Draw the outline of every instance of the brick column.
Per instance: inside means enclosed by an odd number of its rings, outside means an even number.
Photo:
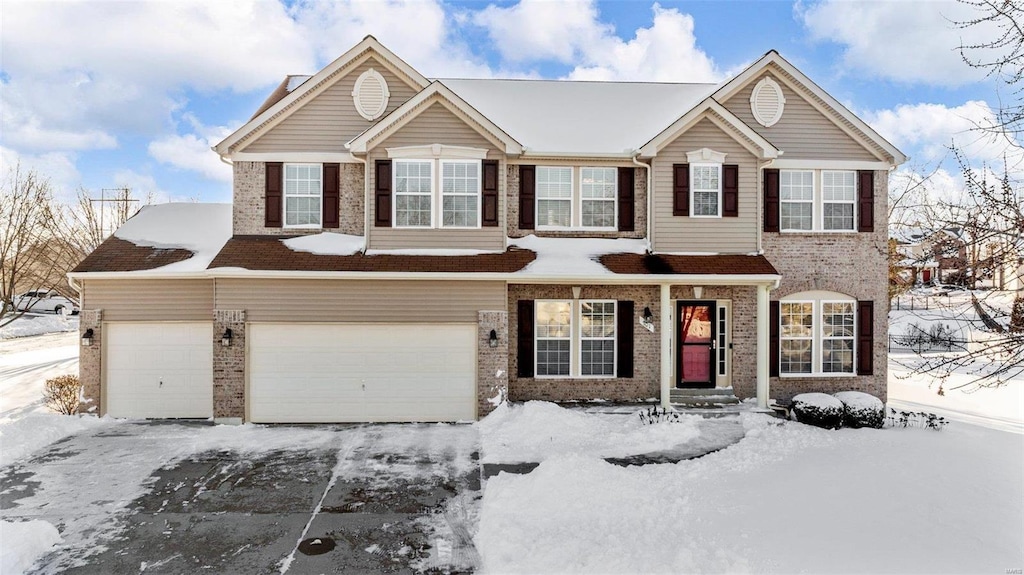
[[[213,404],[214,420],[223,423],[241,423],[245,416],[245,367],[246,357],[245,310],[214,310],[213,343]],[[227,329],[232,329],[232,342],[226,348],[222,343],[222,337]]]
[[[477,417],[482,418],[493,410],[502,401],[506,401],[508,394],[509,345],[508,338],[508,313],[504,311],[479,311],[478,315],[477,362]],[[491,329],[497,332],[497,347],[491,347],[489,343]]]
[[[79,408],[79,412],[101,415],[101,388],[103,331],[102,326],[102,310],[81,310],[79,315],[80,329],[78,344],[80,348],[79,363],[79,378],[82,385],[82,392],[83,400]],[[93,329],[92,343],[89,347],[82,344],[81,337],[89,329]]]

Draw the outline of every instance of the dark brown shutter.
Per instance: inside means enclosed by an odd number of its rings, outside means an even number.
[[[764,214],[763,231],[768,232],[779,232],[780,228],[780,172],[776,169],[766,169],[763,171],[764,203]]]
[[[635,208],[635,168],[629,167],[620,167],[618,170],[618,231],[630,232],[635,230],[634,216]]]
[[[499,225],[498,216],[499,192],[499,162],[496,160],[483,160],[482,163],[482,220],[482,226],[487,227],[495,227]]]
[[[621,378],[632,378],[634,374],[634,302],[621,300],[617,302],[616,329],[617,360],[616,377]]]
[[[520,186],[519,195],[519,228],[525,230],[531,230],[535,228],[535,166],[529,165],[520,165],[519,170],[519,182]]]
[[[723,204],[722,213],[723,217],[738,217],[738,196],[739,192],[738,185],[738,179],[739,165],[723,165]]]
[[[858,301],[857,314],[858,319],[857,324],[857,375],[873,375],[873,332],[874,328],[873,307],[874,302],[870,300]]]
[[[534,300],[518,300],[518,356],[518,377],[534,377]]]
[[[859,218],[858,229],[859,232],[874,232],[874,171],[857,171],[858,189]]]
[[[689,216],[689,168],[688,164],[673,164],[673,216]]]
[[[265,166],[265,227],[282,227],[282,214],[283,164],[279,162],[268,162]]]
[[[768,303],[770,308],[769,321],[769,375],[773,377],[779,376],[780,372],[780,305],[779,301],[772,301]]]
[[[392,164],[391,160],[377,160],[375,163],[375,201],[374,205],[375,213],[374,223],[375,227],[391,227],[392,197],[392,192],[391,188],[392,180]]]
[[[327,163],[323,165],[323,200],[322,207],[323,213],[322,228],[338,228],[340,215],[340,164],[336,163]]]

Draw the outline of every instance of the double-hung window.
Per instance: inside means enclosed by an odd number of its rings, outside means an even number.
[[[780,303],[780,374],[785,375],[854,375],[855,320],[856,305],[854,301],[836,301],[824,299],[807,300],[785,300]]]
[[[695,163],[690,165],[691,215],[695,217],[721,217],[722,175],[722,164]]]
[[[317,228],[321,226],[322,210],[322,164],[284,164],[284,228]]]
[[[395,227],[414,228],[480,228],[481,164],[479,160],[417,159],[395,159],[393,169],[394,209]]]
[[[856,231],[857,173],[853,171],[831,170],[779,170],[779,201],[780,231]]]
[[[535,373],[537,377],[614,377],[616,364],[616,302],[601,300],[537,300],[535,308]]]
[[[618,169],[613,167],[591,167],[537,166],[535,186],[537,223],[540,229],[597,229],[612,230],[616,228],[616,205],[618,190]]]
[[[814,184],[814,171],[785,170],[780,172],[780,205],[781,229],[788,230],[813,230]]]
[[[856,178],[856,172],[850,171],[822,171],[823,230],[854,230],[855,220],[854,212],[857,199]]]

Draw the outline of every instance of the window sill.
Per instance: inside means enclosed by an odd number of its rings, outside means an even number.
[[[582,380],[614,380],[619,379],[616,375],[607,376],[603,375],[595,376],[572,376],[568,375],[562,376],[557,376],[545,375],[541,376],[535,375],[532,379],[541,380],[571,380],[575,381]]]
[[[580,233],[603,232],[601,233],[615,232],[619,231],[617,226],[613,227],[564,227],[542,226],[536,226],[535,231],[542,232],[565,232]]]
[[[855,229],[845,230],[822,230],[815,229],[811,230],[782,230],[778,233],[795,235],[798,234],[807,235],[830,234],[856,234],[859,232]]]
[[[479,230],[483,228],[481,226],[471,227],[464,227],[446,226],[442,227],[424,226],[400,226],[396,225],[391,227],[394,229],[413,230]]]
[[[802,379],[813,378],[842,379],[859,377],[856,373],[802,373],[796,374],[780,373],[779,377],[782,379]]]
[[[323,229],[320,224],[312,224],[310,225],[283,225],[281,229],[294,230],[312,230]]]

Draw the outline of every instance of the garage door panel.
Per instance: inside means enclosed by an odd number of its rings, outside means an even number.
[[[471,324],[418,325],[322,324],[251,324],[249,328],[250,400],[250,420],[269,422],[449,421],[473,419],[475,415],[476,326]]]

